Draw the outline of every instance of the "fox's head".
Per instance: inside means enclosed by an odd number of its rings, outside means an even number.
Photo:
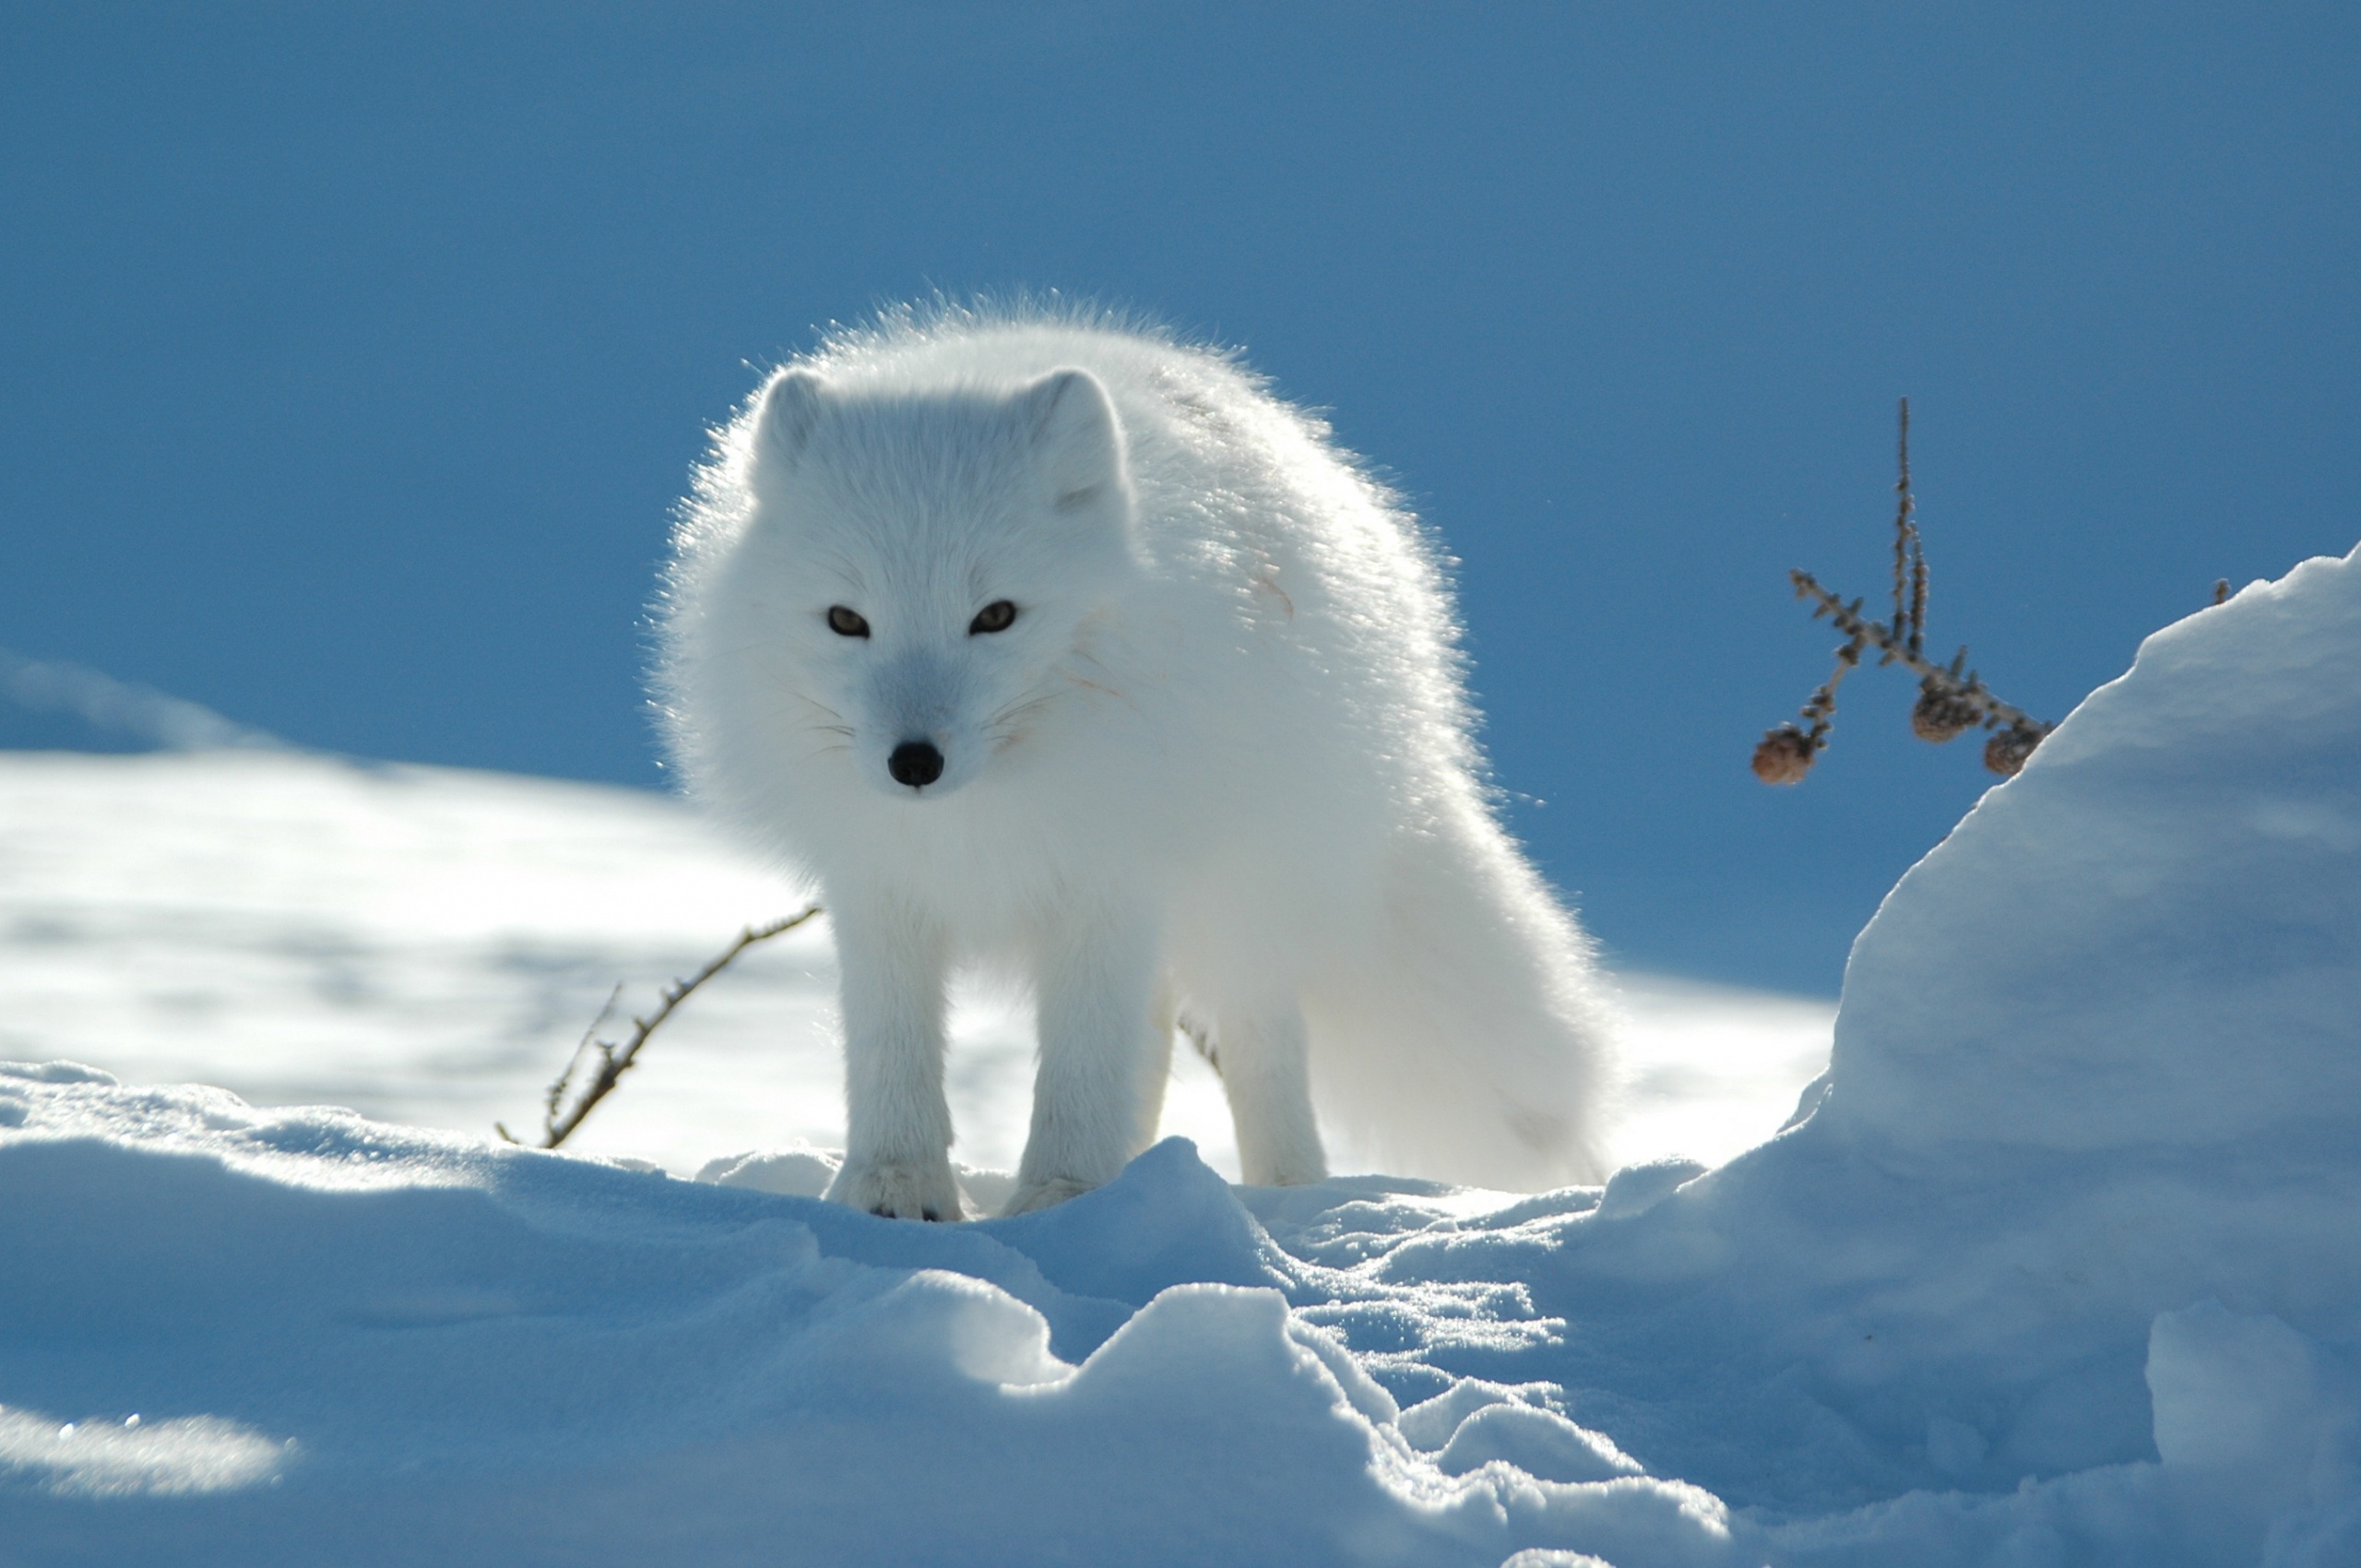
[[[841,747],[860,778],[884,793],[911,800],[938,798],[966,785],[1087,679],[1092,619],[1137,571],[1133,501],[1120,420],[1104,386],[1084,370],[1056,370],[1019,388],[914,392],[836,386],[807,368],[781,372],[761,394],[749,454],[753,510],[729,565],[730,634],[752,677],[777,699],[772,719],[810,732],[814,763]]]

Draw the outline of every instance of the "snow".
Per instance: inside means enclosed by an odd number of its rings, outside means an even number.
[[[884,1222],[804,1197],[830,1163],[825,1111],[754,1062],[735,1007],[819,1010],[825,950],[816,936],[692,1004],[674,1059],[731,1057],[727,1095],[802,1108],[807,1139],[670,1144],[700,1125],[650,1075],[616,1097],[617,1133],[703,1181],[320,1109],[255,1109],[218,1087],[136,1087],[69,1065],[7,1069],[0,1101],[0,1555],[43,1562],[1203,1562],[1472,1564],[2111,1564],[2330,1568],[2361,1552],[2361,557],[2313,562],[2163,632],[1897,885],[1855,947],[1829,1070],[1789,1128],[1739,1153],[1652,1138],[1605,1187],[1516,1197],[1370,1175],[1276,1191],[1232,1187],[1182,1139],[1159,1144],[1109,1187],[1043,1214],[953,1227]],[[586,792],[577,814],[613,825],[603,849],[534,804],[553,787],[402,772],[280,797],[344,803],[226,837],[240,790],[206,767],[332,768],[311,758],[158,760],[211,826],[170,826],[162,798],[11,765],[8,789],[181,850],[143,860],[5,837],[12,930],[53,926],[52,980],[20,934],[6,948],[25,1041],[101,1045],[113,1027],[140,1064],[228,1060],[242,1021],[208,1008],[259,1004],[249,1085],[341,1081],[433,1111],[442,1077],[530,1084],[604,970],[680,952],[682,924],[769,916],[779,893],[627,802]],[[1713,1071],[1710,1014],[1667,990],[1645,1001],[1635,1104],[1678,1127],[1680,1086]],[[453,868],[529,861],[574,890],[570,925],[504,873],[456,903],[423,892],[434,855]],[[338,893],[312,894],[299,848],[269,897],[230,887],[279,840],[313,845]],[[365,874],[321,850],[337,811],[390,847]],[[985,1061],[1021,1009],[986,1000],[964,1015],[963,1052]],[[660,830],[680,850],[634,899],[611,879]],[[512,802],[418,829],[446,790]],[[270,1011],[290,983],[342,974],[300,1010]],[[459,820],[507,825],[470,852]],[[121,964],[110,1001],[88,998],[105,961]]]
[[[131,1082],[208,1081],[258,1104],[336,1103],[392,1122],[484,1134],[500,1120],[521,1134],[536,1124],[543,1089],[618,980],[625,1013],[652,1005],[658,984],[694,971],[742,928],[801,908],[804,896],[717,839],[684,805],[645,791],[261,750],[119,756],[0,753],[0,1058],[64,1057],[95,1063]],[[825,920],[749,953],[667,1024],[630,1078],[568,1146],[654,1162],[686,1175],[723,1152],[842,1143],[833,955]],[[1819,1001],[1637,976],[1627,980],[1637,1056],[1618,1155],[1628,1160],[1677,1152],[1716,1162],[1761,1140],[1827,1061],[1833,1008]],[[970,984],[957,997],[949,1087],[967,1163],[1013,1170],[1029,1116],[1031,1020],[1025,1001]],[[1164,1126],[1194,1139],[1216,1170],[1238,1175],[1228,1111],[1211,1071],[1180,1050]]]

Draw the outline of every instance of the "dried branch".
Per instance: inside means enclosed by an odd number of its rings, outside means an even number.
[[[1911,488],[1908,445],[1909,409],[1906,397],[1899,400],[1897,529],[1907,533],[1909,545],[1911,586],[1906,637],[1910,653],[1915,656],[1921,652],[1928,598],[1929,579],[1922,541],[1915,519],[1915,500]]]
[[[1915,640],[1923,619],[1926,588],[1923,560],[1917,557],[1918,538],[1915,523],[1915,499],[1912,493],[1908,460],[1908,406],[1906,398],[1900,400],[1898,451],[1897,508],[1894,527],[1892,602],[1894,630],[1906,640]],[[1917,565],[1915,594],[1912,590],[1914,564]]]
[[[1864,619],[1858,598],[1847,604],[1801,569],[1789,574],[1798,598],[1814,601],[1813,617],[1828,616],[1849,639],[1836,650],[1836,669],[1799,710],[1807,728],[1791,721],[1767,732],[1753,754],[1752,770],[1768,784],[1799,783],[1828,742],[1838,684],[1870,647],[1880,651],[1879,664],[1900,663],[1920,676],[1920,694],[1912,712],[1912,731],[1923,740],[1940,743],[1978,726],[1994,731],[1985,747],[1984,765],[1995,773],[2012,777],[2053,727],[1997,697],[1965,664],[1967,650],[1964,646],[1947,667],[1929,662],[1923,653],[1929,579],[1912,493],[1908,447],[1909,404],[1900,400],[1892,592],[1893,618],[1890,624]]]
[[[690,994],[730,965],[744,949],[798,928],[822,913],[816,903],[793,916],[760,927],[746,927],[730,945],[686,980],[674,980],[662,990],[658,1005],[646,1017],[634,1017],[631,1036],[621,1045],[597,1039],[598,1031],[611,1016],[623,987],[618,984],[587,1030],[558,1079],[551,1085],[546,1096],[542,1149],[558,1148],[633,1065],[650,1036]],[[585,1058],[596,1054],[598,1070],[568,1111],[565,1104]],[[520,1142],[503,1123],[495,1123],[495,1131],[509,1143]]]

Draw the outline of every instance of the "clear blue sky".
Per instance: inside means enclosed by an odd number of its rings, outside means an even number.
[[[1234,344],[1394,475],[1455,551],[1490,749],[1518,830],[1622,962],[1833,992],[1851,932],[1987,782],[1970,752],[1907,739],[1908,683],[1873,671],[1848,686],[1833,754],[1801,790],[1771,791],[1746,772],[1750,745],[1822,678],[1833,637],[1786,597],[1793,564],[1874,600],[1883,592],[1894,397],[1911,395],[1937,644],[1965,642],[2003,695],[2055,718],[2225,576],[2240,581],[2355,544],[2361,11],[2349,6],[932,5],[0,6],[0,646],[164,688],[303,743],[351,753],[659,785],[639,696],[643,604],[701,432],[820,323],[928,291],[1051,287],[1133,305]],[[53,742],[42,722],[0,713],[0,743]]]

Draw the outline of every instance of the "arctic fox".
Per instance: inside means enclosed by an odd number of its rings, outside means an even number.
[[[963,964],[1014,971],[1038,1001],[1038,1069],[1031,1127],[1007,1213],[1050,1206],[1108,1181],[1156,1136],[1176,1022],[1200,1043],[1224,1083],[1249,1183],[1308,1183],[1327,1174],[1315,1106],[1394,1171],[1525,1190],[1596,1178],[1609,1034],[1585,939],[1494,820],[1474,740],[1447,583],[1413,518],[1309,415],[1280,401],[1232,357],[1100,317],[947,310],[839,332],[774,374],[718,437],[680,521],[659,604],[658,706],[690,789],[723,819],[818,884],[840,947],[848,1115],[847,1158],[828,1196],[887,1217],[959,1218],[943,1080],[946,977]]]

